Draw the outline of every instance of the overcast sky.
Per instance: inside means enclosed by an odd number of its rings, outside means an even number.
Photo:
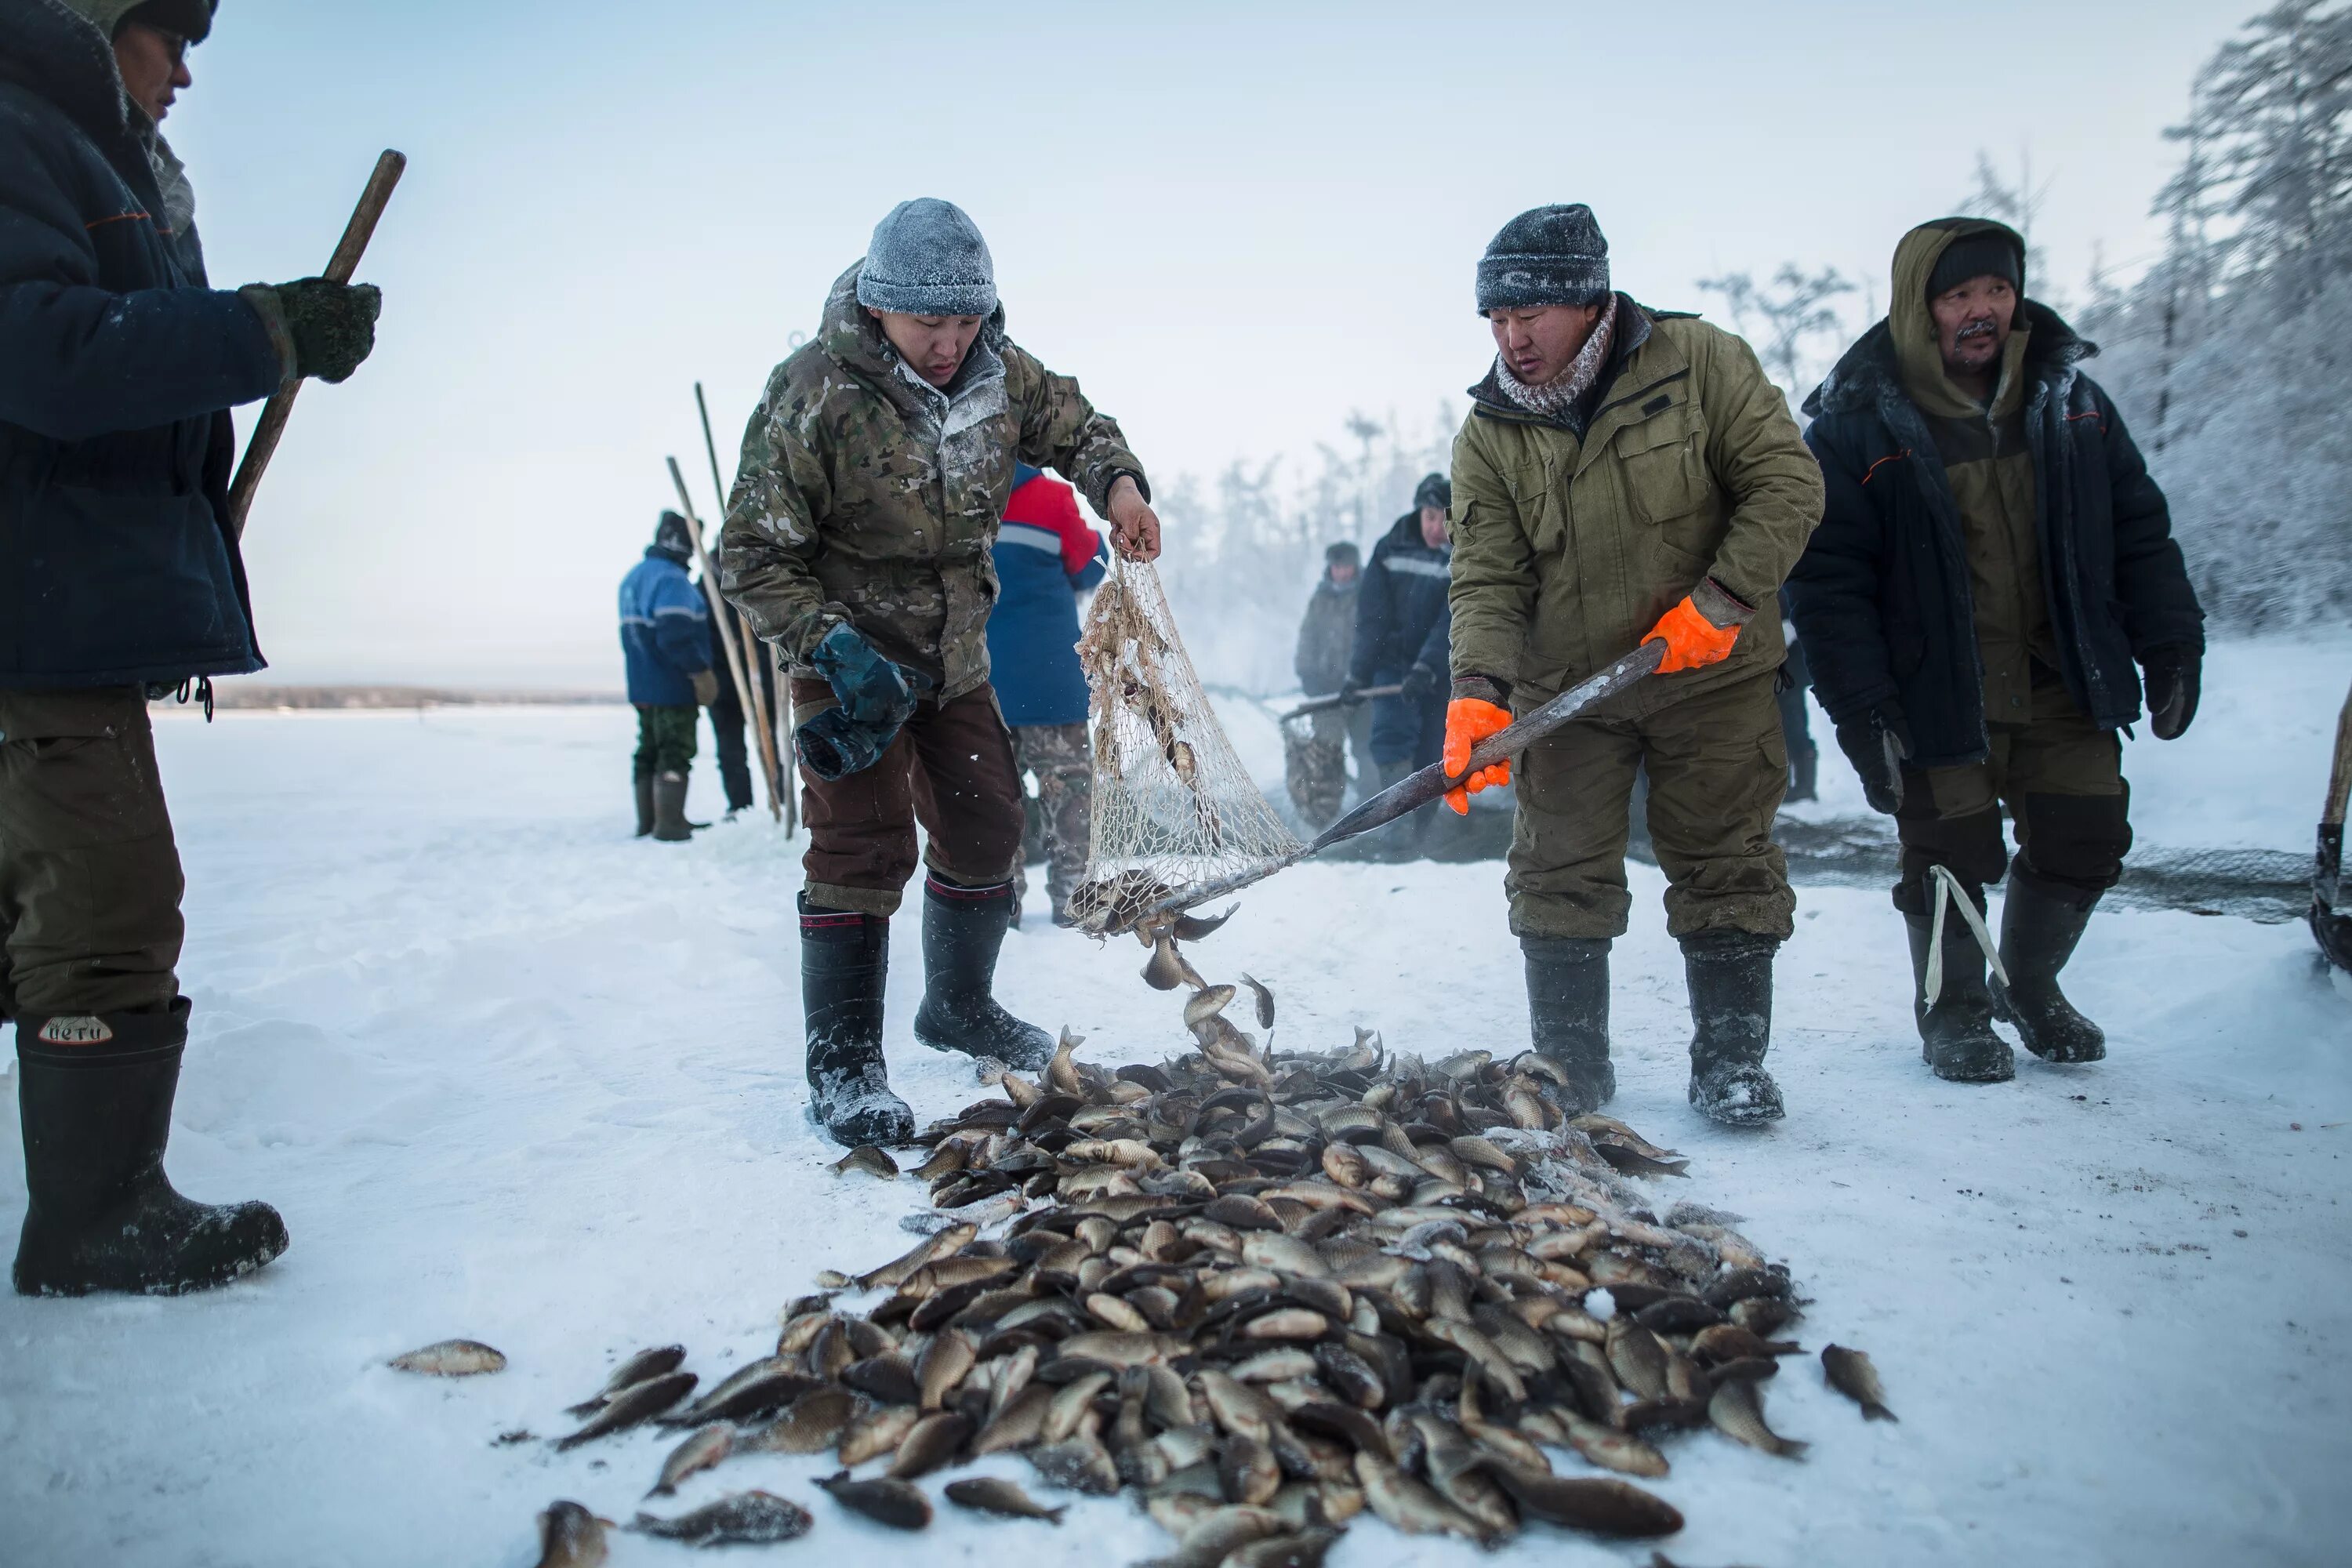
[[[889,205],[925,194],[964,205],[991,242],[1013,335],[1116,416],[1154,474],[1211,473],[1235,457],[1310,452],[1356,407],[1419,427],[1479,374],[1492,349],[1470,302],[1475,261],[1496,227],[1528,205],[1589,201],[1610,238],[1617,286],[1657,306],[1707,309],[1696,280],[1728,269],[1833,265],[1884,294],[1891,247],[1906,226],[1955,208],[1981,146],[2011,169],[2026,149],[2050,204],[2037,233],[2061,285],[2078,293],[2097,244],[2122,271],[2146,263],[2158,237],[2147,216],[2195,68],[2241,19],[2240,5],[2158,0],[2046,3],[1366,5],[814,5],[761,0],[341,3],[227,0],[167,132],[192,168],[215,282],[278,281],[319,270],[379,149],[400,147],[412,164],[361,273],[387,295],[376,355],[348,384],[309,387],[255,509],[247,542],[261,637],[280,678],[616,687],[614,591],[670,496],[662,458],[674,452],[710,508],[691,384],[707,384],[726,473],[758,389]]]

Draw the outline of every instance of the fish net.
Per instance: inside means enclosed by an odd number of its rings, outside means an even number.
[[[1071,918],[1080,928],[1099,934],[1127,931],[1155,912],[1181,908],[1257,879],[1290,863],[1303,849],[1244,768],[1202,689],[1153,567],[1118,558],[1095,597],[1077,649],[1091,691],[1092,824],[1087,876],[1071,899]]]

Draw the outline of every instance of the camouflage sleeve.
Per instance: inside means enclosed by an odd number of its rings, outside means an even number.
[[[1456,437],[1451,461],[1453,552],[1449,590],[1452,675],[1456,680],[1481,676],[1507,687],[1517,679],[1520,655],[1534,615],[1537,584],[1533,548],[1510,491],[1479,439],[1475,415]]]
[[[722,595],[745,616],[757,637],[777,644],[793,659],[803,663],[834,622],[849,619],[845,606],[827,602],[809,563],[823,543],[818,521],[831,513],[831,491],[827,471],[818,448],[824,388],[796,388],[780,366],[747,427],[716,561]]]
[[[1769,607],[1823,514],[1824,487],[1820,465],[1805,444],[1780,389],[1768,378],[1749,344],[1733,334],[1712,331],[1707,336],[1713,352],[1699,374],[1696,392],[1709,428],[1706,459],[1734,505],[1727,531],[1708,574],[1723,588],[1755,610]]]
[[[1094,409],[1074,379],[1054,374],[1025,351],[1007,341],[1001,347],[1006,368],[1006,390],[1020,420],[1020,458],[1037,467],[1050,467],[1081,491],[1097,515],[1108,516],[1108,492],[1121,473],[1132,477],[1148,500],[1150,490],[1141,463],[1129,448],[1116,422]]]

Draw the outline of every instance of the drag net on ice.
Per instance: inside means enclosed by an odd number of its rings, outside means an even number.
[[[1291,862],[1301,849],[1237,756],[1200,685],[1152,565],[1115,557],[1108,576],[1096,594],[1077,650],[1090,687],[1092,825],[1086,879],[1071,897],[1071,914],[1080,928],[1099,934],[1126,931],[1154,911],[1246,884]]]

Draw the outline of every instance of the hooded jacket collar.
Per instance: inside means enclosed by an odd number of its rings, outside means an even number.
[[[18,0],[0,9],[0,76],[11,79],[58,106],[101,144],[119,150],[133,141],[130,107],[111,47],[94,24],[54,0]]]
[[[1898,398],[1916,407],[1899,368],[1893,331],[1885,319],[1872,326],[1845,353],[1825,379],[1806,399],[1801,409],[1810,419],[1874,406],[1889,398]],[[2039,384],[2056,388],[2071,378],[2077,364],[2099,353],[2096,344],[2080,336],[2052,309],[2027,297],[2020,301],[2021,326],[2011,342],[2021,336],[2027,341],[2014,375],[2020,398],[2026,384]],[[1970,403],[1965,416],[1980,418],[1984,411]]]
[[[877,321],[856,299],[856,283],[864,264],[862,258],[839,276],[828,295],[817,342],[822,352],[890,401],[908,418],[927,416],[945,424],[950,409],[1003,380],[1004,310],[1001,302],[981,329],[953,382],[946,390],[930,385],[910,368],[885,337]]]

